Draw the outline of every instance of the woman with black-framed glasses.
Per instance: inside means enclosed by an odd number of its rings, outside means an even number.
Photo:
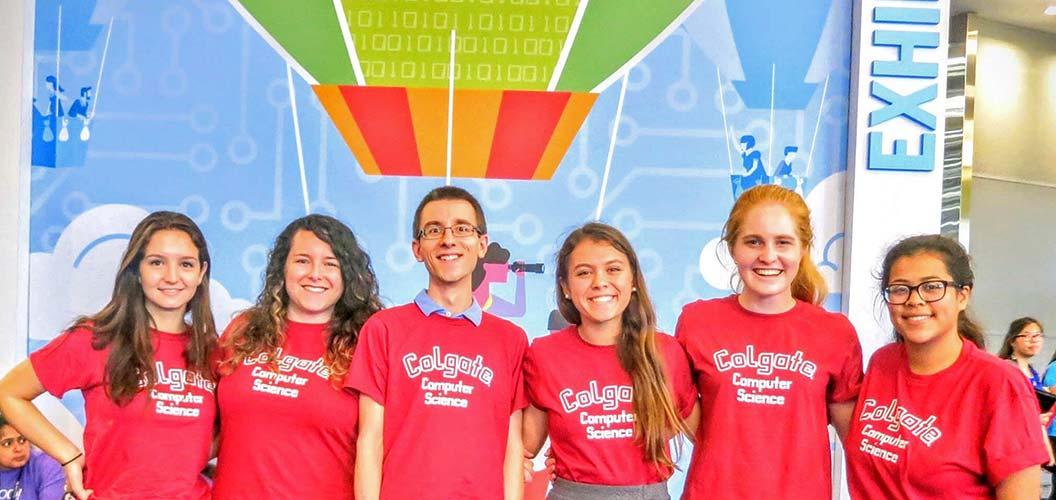
[[[968,256],[961,244],[939,235],[905,238],[890,249],[883,262],[880,286],[896,333],[895,342],[878,350],[872,357],[854,412],[846,447],[851,495],[857,499],[917,499],[940,498],[977,499],[1032,499],[1040,496],[1040,465],[1048,460],[1038,422],[1039,406],[1030,386],[1014,366],[983,350],[983,332],[966,311],[975,281]]]

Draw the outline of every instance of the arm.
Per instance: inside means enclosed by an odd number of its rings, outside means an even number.
[[[510,417],[508,435],[504,463],[504,492],[506,500],[522,500],[524,492],[524,476],[523,461],[524,449],[522,441],[522,410],[516,410]]]
[[[694,406],[690,414],[685,421],[687,427],[691,434],[686,437],[693,443],[696,444],[696,437],[699,430],[701,415],[701,407],[698,400],[694,405]]]
[[[44,416],[31,401],[45,392],[29,360],[24,360],[8,373],[0,382],[0,413],[31,442],[61,464],[74,459],[63,468],[70,486],[70,490],[79,499],[87,498],[92,492],[84,489],[82,473],[85,460],[79,449],[49,421]]]
[[[996,488],[996,500],[1016,500],[1031,499],[1040,497],[1040,466],[1034,465],[1013,473],[1008,476],[999,483]]]
[[[356,500],[374,500],[380,498],[380,488],[382,477],[384,407],[365,394],[361,394],[359,401],[360,416],[359,429],[356,445],[357,453],[355,466],[354,491]]]
[[[534,458],[542,447],[547,437],[548,431],[548,417],[546,412],[533,405],[529,405],[524,411],[523,415],[522,436],[525,457]]]
[[[828,408],[829,422],[834,427],[841,442],[844,442],[849,431],[850,424],[855,404],[853,400],[852,401],[829,403]]]

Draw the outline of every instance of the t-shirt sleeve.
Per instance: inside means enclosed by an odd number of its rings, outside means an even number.
[[[538,355],[534,345],[528,348],[525,355],[523,370],[525,393],[530,403],[536,407],[542,409],[548,407],[544,397],[545,392],[543,375],[537,363]]]
[[[1017,376],[998,383],[990,400],[991,408],[990,418],[985,421],[987,426],[983,439],[983,455],[987,478],[992,486],[996,486],[1009,475],[1025,468],[1047,462],[1048,458],[1044,445],[1039,415],[1040,409],[1028,381],[1024,377]]]
[[[665,342],[666,346],[665,353],[665,360],[669,382],[673,392],[674,402],[682,418],[687,418],[692,411],[698,399],[698,392],[691,373],[689,359],[679,342]],[[658,332],[657,335],[667,335]]]
[[[65,477],[64,473],[60,465],[52,458],[42,453],[34,454],[32,461],[32,473],[36,481],[36,498],[43,500],[58,500],[64,498]],[[30,487],[27,483],[26,487]]]
[[[388,361],[388,341],[387,328],[384,322],[375,316],[367,320],[361,330],[345,384],[345,388],[354,390],[369,397],[379,404],[384,405],[386,400],[389,370]]]
[[[827,402],[836,403],[852,401],[858,396],[864,378],[863,373],[862,349],[855,329],[845,317],[839,315],[840,332],[843,346],[843,355],[840,361],[838,370],[829,384]]]
[[[525,386],[524,367],[524,363],[528,346],[526,335],[523,330],[517,329],[517,347],[514,353],[513,364],[512,368],[513,372],[513,396],[511,414],[516,411],[524,409],[528,406],[528,398]]]
[[[101,360],[98,352],[92,348],[92,332],[86,328],[74,328],[61,334],[43,347],[29,355],[30,362],[37,377],[46,391],[56,397],[60,397],[68,391],[76,389],[85,389],[101,382],[101,373],[105,366],[105,357]]]

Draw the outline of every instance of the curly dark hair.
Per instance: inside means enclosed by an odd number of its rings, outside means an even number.
[[[246,358],[268,353],[274,369],[276,352],[285,342],[286,315],[289,301],[285,281],[285,267],[294,236],[301,231],[309,231],[330,246],[339,263],[343,284],[343,291],[328,325],[327,348],[324,360],[330,370],[330,382],[336,389],[340,387],[347,373],[361,327],[372,314],[383,308],[380,300],[377,280],[368,255],[360,246],[350,228],[335,218],[326,215],[312,214],[293,221],[278,235],[269,254],[264,286],[254,306],[245,311],[231,334],[224,337],[223,346],[228,356],[221,363],[220,370],[222,374],[229,374]]]

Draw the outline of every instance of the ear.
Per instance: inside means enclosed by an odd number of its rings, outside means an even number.
[[[478,239],[478,259],[483,259],[486,253],[489,242],[489,238],[487,234],[483,234]]]
[[[957,303],[959,311],[963,311],[967,308],[972,291],[971,287],[960,287],[957,291]]]
[[[570,294],[566,281],[563,279],[560,280],[560,285],[561,291],[563,296],[569,296]]]
[[[412,241],[411,245],[413,254],[418,262],[424,262],[424,257],[421,253],[421,248],[419,240],[417,238]]]
[[[204,279],[209,268],[209,263],[207,262],[203,262],[202,267],[202,268],[198,277],[198,284],[202,284],[201,283]]]

